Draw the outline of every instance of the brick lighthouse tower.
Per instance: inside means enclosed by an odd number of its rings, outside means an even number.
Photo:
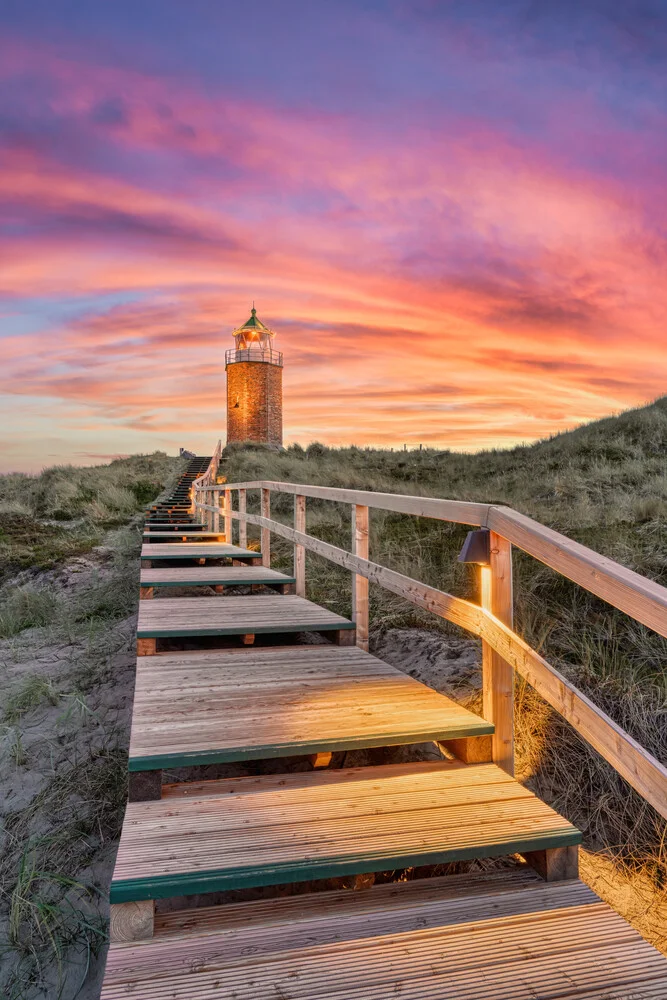
[[[227,380],[227,443],[242,442],[255,442],[278,448],[282,447],[282,378],[283,358],[282,353],[274,350],[272,344],[275,334],[259,320],[253,305],[250,317],[245,324],[234,331],[235,349],[226,350],[225,361]]]

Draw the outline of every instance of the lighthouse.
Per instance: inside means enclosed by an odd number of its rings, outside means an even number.
[[[282,382],[283,354],[273,348],[274,333],[260,321],[253,304],[250,318],[240,327],[233,331],[235,348],[226,351],[225,364],[227,379],[227,443],[255,442],[277,448],[282,447]]]

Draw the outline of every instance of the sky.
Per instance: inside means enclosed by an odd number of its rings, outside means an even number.
[[[476,450],[533,441],[667,393],[667,0],[187,0],[0,0],[0,469],[33,471],[57,463],[89,464],[121,454],[187,448],[208,455],[225,428],[224,350],[233,346],[231,331],[247,319],[253,300],[284,354],[285,441]]]

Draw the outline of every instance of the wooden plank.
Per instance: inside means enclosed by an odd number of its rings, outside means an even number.
[[[526,861],[548,882],[576,879],[578,875],[578,845],[570,845],[570,846],[535,852],[525,852],[524,856]]]
[[[261,566],[240,565],[242,566],[193,566],[141,569],[140,582],[142,586],[159,587],[181,587],[227,585],[285,585],[295,583],[295,578]]]
[[[352,577],[353,609],[353,618],[356,628],[356,640],[359,647],[364,650],[368,651],[369,635],[369,584],[367,578],[354,572]],[[367,506],[356,505],[352,508],[353,526],[353,542],[352,549],[355,556],[365,560],[369,560],[369,510]]]
[[[293,563],[296,582],[296,595],[306,598],[306,568],[305,549],[303,545],[295,544],[294,549]],[[294,498],[294,529],[299,532],[306,533],[306,497],[296,494]]]
[[[155,934],[163,939],[189,937],[213,931],[226,931],[228,948],[233,947],[234,940],[253,930],[263,937],[274,927],[280,940],[272,939],[269,950],[287,943],[283,935],[287,927],[296,927],[300,922],[315,920],[321,928],[324,920],[338,926],[339,939],[356,939],[381,933],[403,931],[429,925],[439,926],[442,922],[442,903],[448,903],[448,918],[452,919],[461,906],[467,906],[475,896],[486,896],[531,891],[534,909],[541,909],[553,902],[559,906],[582,905],[599,901],[591,889],[577,881],[577,892],[563,886],[549,888],[545,895],[543,881],[532,868],[525,864],[517,867],[432,877],[410,881],[376,884],[371,891],[351,893],[348,889],[322,891],[249,902],[233,903],[155,914]],[[410,925],[407,913],[424,922]],[[123,961],[117,957],[113,966],[120,971]],[[537,887],[540,896],[532,894]]]
[[[128,804],[111,889],[112,902],[117,902],[348,875],[372,871],[501,855],[578,843],[582,837],[574,827],[493,764],[425,763],[320,771],[214,782],[220,793]]]
[[[166,521],[162,522],[158,521],[151,521],[147,520],[145,523],[150,524],[151,530],[169,529],[173,532],[177,532],[182,529],[188,530],[194,532],[199,536],[203,527],[193,522],[172,522]]]
[[[298,1000],[424,1000],[610,1000],[664,1000],[667,983],[667,961],[581,883],[530,885],[513,890],[438,898],[426,879],[406,885],[379,886],[357,893],[346,892],[344,900],[323,892],[272,903],[275,917],[264,902],[245,905],[258,911],[259,919],[244,926],[227,925],[209,932],[172,934],[135,945],[111,946],[100,1000],[113,1000],[134,995],[146,1000],[192,1000],[256,1000],[262,996]],[[294,902],[304,908],[303,915],[294,905],[291,918],[280,916],[279,906]],[[191,910],[177,917],[196,926],[197,915]],[[423,891],[424,896],[402,897],[406,889]],[[377,892],[380,903],[374,906],[369,902]],[[392,889],[391,904],[382,890]],[[238,911],[233,904],[219,909]]]
[[[270,567],[270,530],[262,526],[260,547],[262,552],[262,565]],[[270,490],[266,489],[262,489],[261,494],[261,516],[265,519],[270,519]]]
[[[647,751],[522,639],[501,622],[488,615],[480,622],[480,635],[530,683],[533,688],[565,719],[580,733],[585,740],[627,780],[629,784],[653,806],[663,817],[667,819],[667,768]]]
[[[164,559],[173,560],[202,558],[207,559],[213,559],[228,558],[240,560],[261,558],[261,552],[245,549],[226,543],[212,542],[197,543],[143,543],[141,551],[141,559],[159,560]]]
[[[245,521],[241,520],[239,522],[239,546],[243,548],[247,547],[247,525]],[[246,492],[243,488],[238,491],[238,509],[239,513],[244,514],[246,513]]]
[[[138,660],[130,748],[129,771],[347,750],[361,747],[382,746],[488,733],[492,727],[484,720],[398,670],[355,647],[299,646],[237,651],[185,652]]]
[[[227,540],[224,533],[217,531],[208,532],[196,530],[192,531],[188,529],[177,531],[156,531],[151,528],[147,531],[144,531],[142,537],[144,542],[150,543],[161,540],[174,544],[179,544],[190,539],[194,539],[198,542],[219,542],[223,543]]]
[[[492,759],[510,774],[514,774],[514,669],[490,644],[483,640],[482,644],[483,664],[483,716],[495,726],[492,738]],[[494,532],[490,532],[490,565],[481,567],[481,606],[512,629],[513,619],[512,551],[510,543]]]
[[[272,491],[318,498],[337,502],[357,504],[380,509],[476,526],[485,525],[490,504],[449,500],[437,498],[335,488],[271,481],[255,481],[249,482],[228,484],[227,489],[268,489]]]
[[[168,601],[145,601],[139,603],[137,634],[140,638],[297,632],[302,631],[335,631],[353,629],[355,625],[343,617],[295,595],[258,595],[251,598],[233,596],[223,599],[215,597],[201,597],[173,598]]]
[[[233,523],[229,513],[232,508],[232,492],[229,488],[224,491],[224,532],[227,540],[232,541],[232,525]]]
[[[666,588],[510,508],[493,506],[489,508],[488,526],[531,555],[601,598],[662,635],[667,637],[667,592]]]

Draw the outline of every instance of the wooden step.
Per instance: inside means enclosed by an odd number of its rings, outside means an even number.
[[[494,764],[464,764],[456,761],[416,763],[272,775],[164,787],[161,801],[128,803],[111,888],[112,903],[333,877],[412,866],[562,848],[580,843],[578,830]]]
[[[283,586],[295,584],[295,578],[263,566],[194,566],[142,569],[140,576],[141,587],[171,588],[178,587],[254,585]]]
[[[172,532],[176,532],[180,530],[186,530],[189,532],[194,532],[198,534],[204,531],[204,526],[193,522],[189,522],[175,521],[171,522],[167,521],[152,521],[148,520],[144,523],[149,526],[151,531],[156,530],[168,530]]]
[[[199,542],[218,542],[223,543],[226,541],[224,532],[198,531],[193,531],[188,528],[182,530],[177,533],[167,530],[155,530],[151,527],[148,531],[145,530],[142,537],[143,541],[147,543],[158,542],[162,541],[171,544],[179,542],[185,542],[191,539],[195,539]]]
[[[227,543],[203,542],[181,543],[177,546],[172,543],[143,543],[141,551],[141,560],[160,560],[164,559],[175,560],[210,559],[261,560],[261,552],[246,549]]]
[[[261,1000],[325,1000],[534,1000],[663,1000],[667,994],[667,960],[649,945],[589,889],[578,881],[546,885],[528,881],[522,872],[516,878],[484,876],[472,887],[470,876],[445,878],[382,886],[358,892],[318,893],[267,902],[239,904],[217,909],[229,911],[221,924],[206,931],[189,930],[188,923],[198,921],[191,911],[162,918],[164,932],[150,941],[110,946],[101,1000],[134,996],[147,1000]]]
[[[138,658],[129,758],[130,772],[181,766],[256,759],[430,741],[482,737],[493,732],[493,726],[447,698],[357,647],[307,646],[177,653]]]
[[[257,595],[249,599],[241,596],[172,598],[168,601],[140,601],[137,631],[137,638],[163,638],[277,633],[311,631],[330,631],[353,630],[355,625],[343,617],[295,595]],[[181,547],[166,545],[170,549]]]

